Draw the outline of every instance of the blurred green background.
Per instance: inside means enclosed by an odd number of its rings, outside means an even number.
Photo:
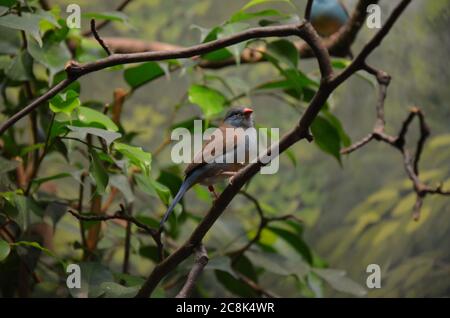
[[[380,264],[382,271],[382,289],[368,290],[368,297],[450,297],[450,199],[432,195],[426,198],[419,223],[411,220],[415,197],[405,173],[400,154],[385,144],[375,142],[343,159],[342,167],[332,157],[321,152],[315,145],[302,142],[292,147],[297,163],[282,155],[280,171],[275,175],[257,175],[246,190],[257,197],[272,215],[293,213],[305,221],[305,240],[315,254],[332,268],[339,268],[360,285],[365,286],[367,264]],[[418,106],[424,111],[432,133],[421,162],[422,179],[433,184],[444,180],[446,188],[450,187],[450,100],[448,60],[450,56],[450,40],[448,29],[450,22],[450,1],[446,0],[414,1],[382,44],[370,58],[370,64],[393,75],[386,103],[387,132],[395,134],[412,105]],[[244,0],[223,1],[203,0],[135,0],[124,10],[129,18],[128,24],[113,23],[99,32],[105,36],[121,36],[188,46],[199,42],[200,34],[192,25],[209,28],[219,24],[245,4]],[[195,76],[187,77],[175,72],[137,90],[126,103],[124,127],[141,132],[133,143],[153,153],[164,139],[172,107],[178,103]],[[374,127],[376,88],[360,76],[354,76],[334,93],[329,103],[353,142],[364,136]],[[253,205],[238,195],[208,235],[208,244],[224,250],[239,246],[257,222]],[[297,122],[299,115],[293,108],[277,99],[259,96],[251,96],[239,101],[254,108],[257,123],[267,127],[279,127],[281,135]],[[112,100],[112,89],[127,86],[119,72],[101,71],[81,79],[81,99]],[[203,72],[218,73],[228,78],[240,90],[274,78],[277,72],[266,62]],[[55,249],[63,255],[68,245],[78,234],[75,222],[67,215],[66,221],[55,237]],[[298,297],[289,278],[277,279],[268,275],[260,281],[281,296]],[[83,11],[112,11],[120,1],[78,1]],[[201,217],[207,210],[210,202],[199,200],[194,191],[189,191],[186,201],[189,211]],[[141,195],[135,209],[144,211],[149,208],[161,214],[165,209],[160,201]],[[153,161],[153,173],[171,166],[169,146]],[[188,103],[176,114],[175,123],[201,112],[197,107]],[[133,254],[131,261],[133,269],[143,275],[148,273],[150,263]],[[363,28],[352,50],[356,53],[376,31]],[[58,172],[65,163],[57,157],[44,165],[43,175]],[[383,12],[383,22],[397,1],[380,1]],[[58,191],[62,196],[73,194],[73,184],[61,182]],[[306,73],[315,69],[314,60],[300,60],[300,69]],[[229,291],[216,287],[210,296],[230,296]],[[326,286],[323,296],[347,296]],[[187,222],[179,237],[188,236],[194,225]],[[307,1],[294,0],[300,15]],[[408,143],[413,147],[418,133],[408,135]],[[206,271],[202,281],[208,288],[212,284]],[[111,254],[111,260],[120,259],[121,249]],[[263,234],[263,240],[271,241],[273,237],[268,232]],[[343,1],[351,10],[356,1]],[[62,7],[74,1],[57,1]],[[292,8],[277,4],[283,10],[288,11]],[[83,28],[88,29],[87,21],[83,21]]]

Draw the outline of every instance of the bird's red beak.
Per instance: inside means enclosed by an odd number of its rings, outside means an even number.
[[[253,110],[249,108],[244,108],[243,112],[245,116],[246,115],[247,116],[253,113]]]

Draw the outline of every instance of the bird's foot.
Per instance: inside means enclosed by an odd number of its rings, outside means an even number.
[[[214,196],[216,200],[218,198],[218,196],[215,190],[214,186],[210,185],[209,187],[208,185],[208,189]]]
[[[233,185],[235,178],[235,177],[237,173],[235,172],[231,172],[226,174],[230,176],[230,178],[228,180],[229,184],[232,185]]]

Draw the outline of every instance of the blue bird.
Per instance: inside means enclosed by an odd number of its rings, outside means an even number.
[[[328,37],[338,31],[349,19],[349,15],[347,10],[341,1],[337,0],[314,0],[311,12],[311,17],[310,19],[312,24],[320,35],[323,37]]]

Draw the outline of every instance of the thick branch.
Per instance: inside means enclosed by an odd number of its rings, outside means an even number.
[[[376,4],[379,0],[360,0],[356,6],[347,24],[343,27],[335,34],[328,38],[324,39],[324,44],[332,56],[343,57],[347,56],[350,50],[350,47],[354,42],[359,31],[364,24],[365,19],[367,15],[367,7],[371,4]],[[137,39],[111,37],[104,40],[112,50],[117,53],[134,53],[148,51],[171,50],[182,48],[171,44],[153,41],[149,42]],[[256,63],[264,61],[264,56],[261,52],[267,51],[265,45],[260,45],[256,49],[246,48],[242,53],[240,59],[240,64],[252,63]],[[215,69],[235,65],[235,59],[232,58],[220,61],[200,61],[199,67]],[[299,53],[300,58],[310,58],[314,56],[309,45],[303,41],[293,42]]]
[[[158,61],[171,59],[188,58],[194,57],[200,55],[255,38],[276,37],[282,37],[294,35],[298,35],[303,32],[305,23],[299,24],[292,24],[280,26],[262,27],[249,29],[231,36],[206,43],[190,47],[177,50],[123,54],[114,54],[103,59],[83,64],[72,61],[67,64],[66,69],[68,78],[51,88],[51,89],[5,121],[0,128],[0,136],[10,127],[23,117],[47,101],[79,78],[90,73],[98,71],[112,66],[149,61]]]
[[[321,84],[316,94],[305,112],[301,118],[298,125],[281,139],[278,145],[271,147],[267,153],[255,163],[251,164],[239,171],[234,178],[233,183],[227,186],[219,197],[214,202],[211,208],[204,218],[199,224],[186,242],[162,262],[156,265],[154,269],[141,288],[136,297],[149,297],[160,281],[182,261],[192,254],[194,248],[198,245],[217,219],[223,212],[244,184],[254,176],[260,169],[264,165],[260,162],[268,162],[266,156],[278,153],[273,151],[278,149],[280,154],[295,143],[309,135],[309,127],[330,95],[344,80],[350,76],[365,64],[365,60],[360,58],[356,64],[353,63],[343,72],[344,76],[333,77],[329,54],[324,46],[322,41],[309,23],[305,23],[299,36],[303,38],[311,47],[316,57],[320,67],[322,79]],[[410,0],[403,0],[396,9],[386,24],[368,44],[363,50],[360,56],[366,56],[372,52],[389,31],[394,23],[400,15],[399,11],[403,11]]]

